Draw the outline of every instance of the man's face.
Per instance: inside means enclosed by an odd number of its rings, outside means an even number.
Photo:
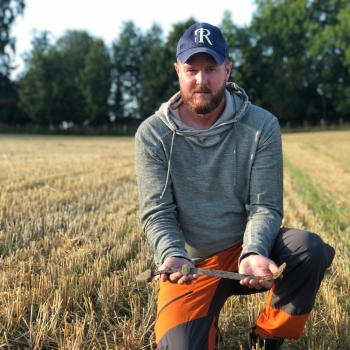
[[[181,94],[184,103],[191,111],[197,114],[208,114],[217,108],[223,99],[225,92],[225,85],[231,70],[232,64],[225,65],[224,62],[220,67],[212,56],[206,53],[199,53],[190,57],[184,65],[179,62],[175,63],[175,68],[178,74]]]

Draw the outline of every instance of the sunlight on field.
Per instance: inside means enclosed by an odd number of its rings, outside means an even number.
[[[324,188],[331,191],[334,197],[341,203],[350,207],[350,131],[332,131],[334,132],[320,133],[285,134],[283,138],[284,146],[284,152],[287,157],[302,170],[307,172]]]
[[[142,299],[134,282],[136,274],[151,264],[152,257],[140,234],[137,207],[137,194],[135,182],[132,138],[0,137],[1,180],[0,209],[0,245],[2,274],[0,282],[0,337],[2,345],[6,344],[10,348],[30,349],[49,348],[72,349],[115,348],[123,343],[123,337],[140,350],[140,342],[144,341],[142,334],[135,338],[135,317],[142,333],[151,316],[142,315],[142,307],[149,308],[147,299]]]
[[[135,276],[153,265],[152,254],[141,232],[138,213],[138,201],[134,170],[134,138],[116,138],[25,136],[6,136],[0,135],[0,261],[2,270],[0,282],[0,345],[6,349],[110,349],[137,350],[154,348],[153,328],[157,287],[156,280],[147,285],[135,283]],[[350,273],[349,269],[350,233],[348,218],[350,201],[349,183],[350,169],[350,132],[327,132],[329,133],[289,134],[283,136],[284,150],[287,164],[285,174],[285,225],[313,230],[338,250],[332,267],[327,272],[305,332],[300,340],[287,342],[281,349],[350,349]],[[222,337],[217,349],[248,349],[247,334],[264,302],[267,293],[256,296],[230,298],[225,304],[219,324]]]
[[[327,272],[318,295],[315,306],[308,323],[308,327],[300,341],[306,344],[299,349],[307,348],[308,343],[315,344],[315,349],[346,349],[350,349],[350,254],[350,131],[345,131],[332,132],[306,133],[283,135],[283,143],[285,166],[285,177],[284,186],[285,192],[284,209],[286,226],[298,227],[318,233],[324,240],[336,248],[336,255],[331,267]]]

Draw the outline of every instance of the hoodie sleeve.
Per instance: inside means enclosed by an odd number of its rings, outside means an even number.
[[[174,200],[172,188],[171,177],[169,176],[168,183],[166,183],[168,172],[168,157],[160,142],[157,140],[150,141],[142,137],[142,132],[138,131],[135,138],[135,164],[140,206],[140,216],[142,228],[155,255],[155,261],[158,266],[162,264],[166,258],[173,256],[190,259],[185,248],[185,243],[177,218],[177,208]]]
[[[268,257],[278,234],[282,222],[283,210],[283,166],[281,136],[279,124],[277,118],[273,117],[268,119],[260,134],[254,159],[251,171],[249,198],[249,202],[246,206],[247,214],[247,226],[244,234],[243,249],[239,263],[243,256],[250,253],[256,253]]]

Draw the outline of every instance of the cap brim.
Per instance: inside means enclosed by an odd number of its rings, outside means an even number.
[[[184,64],[189,58],[195,54],[200,53],[207,53],[211,55],[220,66],[222,65],[226,58],[226,56],[222,55],[219,53],[206,47],[194,47],[196,48],[189,49],[181,53],[177,56],[181,63]]]

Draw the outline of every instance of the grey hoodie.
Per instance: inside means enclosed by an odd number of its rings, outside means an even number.
[[[243,89],[232,83],[228,83],[225,95],[225,108],[223,114],[209,130],[196,130],[183,124],[178,116],[176,109],[182,101],[178,92],[154,114],[143,122],[138,129],[135,138],[135,152],[136,172],[140,203],[140,214],[142,227],[155,254],[155,263],[160,266],[168,257],[174,256],[186,258],[197,262],[209,256],[243,242],[242,256],[252,252],[268,257],[281,225],[283,210],[283,174],[281,138],[278,120],[267,111],[251,104]]]

